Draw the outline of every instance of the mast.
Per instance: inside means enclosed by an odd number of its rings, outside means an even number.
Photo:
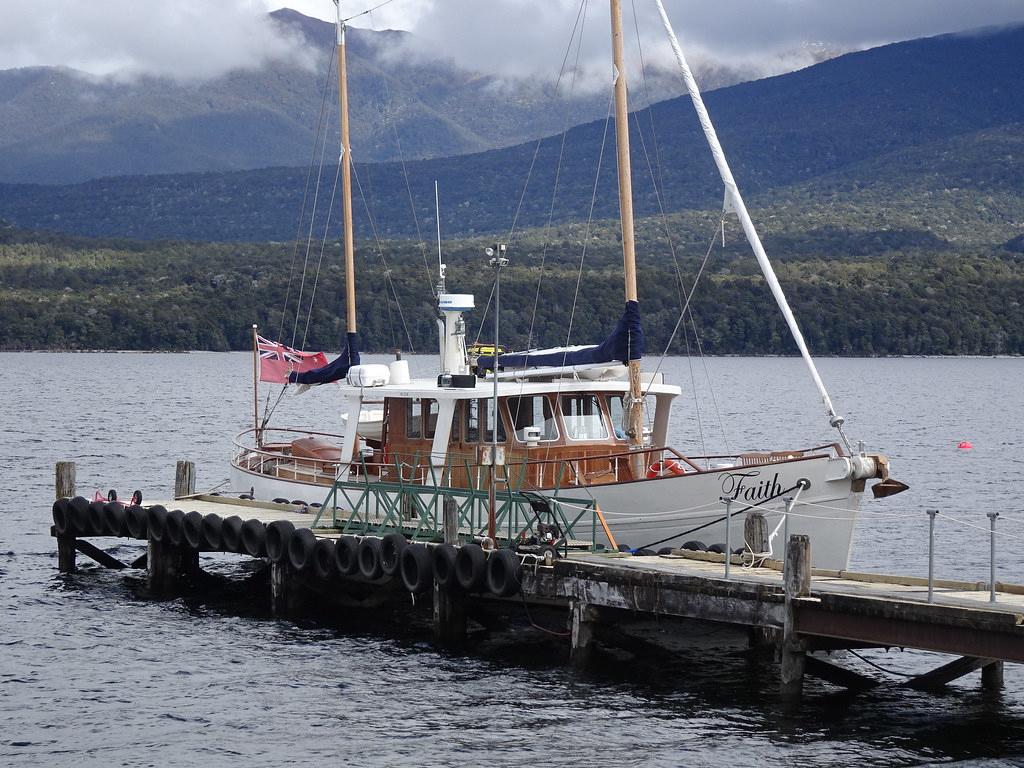
[[[831,426],[837,429],[848,451],[853,452],[842,427],[845,419],[837,413],[808,349],[804,338],[790,307],[739,191],[696,82],[673,29],[661,0],[655,0],[664,27],[716,165],[725,188],[726,210],[731,205],[736,213],[757,261],[794,339],[825,407]]]
[[[355,293],[354,244],[352,207],[351,156],[349,126],[345,33],[346,26],[342,16],[340,0],[335,0],[337,11],[337,36],[338,82],[341,137],[341,150],[340,159],[342,182],[343,224],[347,320],[346,327],[348,334],[357,332]]]
[[[623,36],[620,0],[610,0],[614,81],[615,120],[620,212],[626,301],[637,301],[634,230],[628,119],[627,86],[623,64]],[[627,431],[631,448],[638,449],[643,447],[642,410],[642,391],[640,375],[640,360],[629,359],[628,363],[630,390]],[[644,461],[638,453],[631,459],[631,468],[635,479],[642,477]]]

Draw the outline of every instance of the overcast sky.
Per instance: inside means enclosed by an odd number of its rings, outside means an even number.
[[[278,0],[167,0],[148,2],[133,0],[49,0],[38,2],[0,0],[0,68],[61,64],[99,75],[159,74],[186,79],[214,77],[232,69],[258,67],[272,58],[308,62],[308,53],[269,24],[265,12],[283,4]],[[1024,22],[1024,0],[713,0],[664,0],[678,33],[692,58],[713,58],[727,63],[781,60],[808,41],[846,49],[990,25]],[[553,77],[565,51],[581,0],[397,0],[355,21],[354,26],[407,29],[415,34],[417,52],[427,56],[444,55],[471,69],[518,76],[538,72]],[[629,21],[636,6],[646,58],[664,58],[663,38],[651,0],[623,0],[624,13]],[[606,57],[607,27],[605,0],[589,0],[583,59]],[[289,5],[309,15],[333,19],[334,7],[330,0],[294,0]],[[341,0],[347,16],[377,5],[381,0]],[[798,60],[786,60],[781,69],[801,64]]]

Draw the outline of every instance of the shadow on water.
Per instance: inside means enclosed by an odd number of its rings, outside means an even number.
[[[467,642],[457,650],[439,648],[433,644],[430,597],[413,605],[409,596],[399,591],[390,603],[376,610],[331,607],[315,602],[288,619],[273,617],[269,600],[269,568],[258,560],[221,559],[203,564],[205,571],[183,583],[173,596],[152,595],[141,570],[114,572],[87,566],[75,574],[52,576],[49,589],[87,601],[98,610],[115,610],[127,600],[173,614],[196,632],[217,631],[217,624],[241,619],[243,632],[273,637],[280,652],[293,655],[305,647],[330,646],[339,642],[371,647],[382,659],[469,675],[522,694],[524,684],[582,708],[642,713],[644,720],[667,723],[715,721],[720,732],[789,749],[813,746],[814,755],[826,755],[830,745],[868,765],[916,765],[938,762],[1005,759],[1024,754],[1024,710],[998,693],[980,691],[976,675],[935,694],[900,687],[901,678],[873,670],[882,684],[868,692],[853,693],[807,678],[804,699],[796,705],[782,703],[777,693],[778,668],[771,651],[746,649],[746,633],[702,622],[631,622],[604,628],[592,661],[583,671],[571,668],[564,612],[503,603],[472,612]],[[899,673],[905,661],[937,665],[936,658],[897,652],[885,655],[885,668]],[[830,660],[855,667],[858,660],[839,652]],[[350,684],[339,678],[336,688],[343,692]],[[831,764],[809,757],[807,764]]]

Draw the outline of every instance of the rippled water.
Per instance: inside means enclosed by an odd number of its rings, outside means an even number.
[[[200,488],[223,482],[231,436],[251,422],[250,359],[246,354],[0,354],[0,388],[5,403],[0,461],[0,765],[274,765],[278,764],[425,765],[756,765],[779,760],[795,766],[960,764],[1024,765],[1024,670],[1008,664],[1003,694],[982,694],[976,673],[937,696],[901,690],[891,684],[854,697],[810,681],[803,706],[783,711],[774,693],[777,670],[734,651],[714,629],[694,628],[690,647],[671,660],[610,656],[585,674],[566,670],[564,641],[519,627],[454,656],[433,649],[424,622],[383,621],[370,627],[357,615],[326,616],[309,622],[274,621],[242,580],[258,577],[251,561],[221,555],[204,565],[228,579],[174,600],[151,599],[139,571],[114,572],[94,567],[81,555],[79,573],[60,576],[49,530],[55,460],[77,461],[79,491],[142,488],[150,499],[169,494],[177,458],[196,460]],[[1000,510],[1000,578],[1024,581],[1024,505],[1021,501],[1024,360],[907,360],[822,360],[821,369],[852,436],[893,457],[893,473],[913,490],[883,502],[866,499],[854,549],[853,567],[921,574],[925,570],[927,507],[941,508],[937,539],[939,576],[986,580],[988,544],[985,511]],[[686,390],[673,418],[674,443],[692,454],[707,451],[803,446],[835,439],[799,360],[729,358],[694,363],[670,358],[664,370]],[[281,422],[336,424],[329,391],[281,402]],[[929,654],[893,652],[869,656],[888,670],[921,671],[945,660]],[[872,673],[862,661],[840,655],[842,664]],[[114,553],[127,560],[141,549],[127,544]],[[971,452],[955,449],[962,438],[975,443]],[[711,391],[727,429],[719,428]]]

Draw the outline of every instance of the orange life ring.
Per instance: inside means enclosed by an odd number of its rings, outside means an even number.
[[[654,463],[647,469],[647,478],[652,479],[665,476],[669,474],[677,476],[685,475],[685,470],[680,463],[673,459],[666,459]]]

